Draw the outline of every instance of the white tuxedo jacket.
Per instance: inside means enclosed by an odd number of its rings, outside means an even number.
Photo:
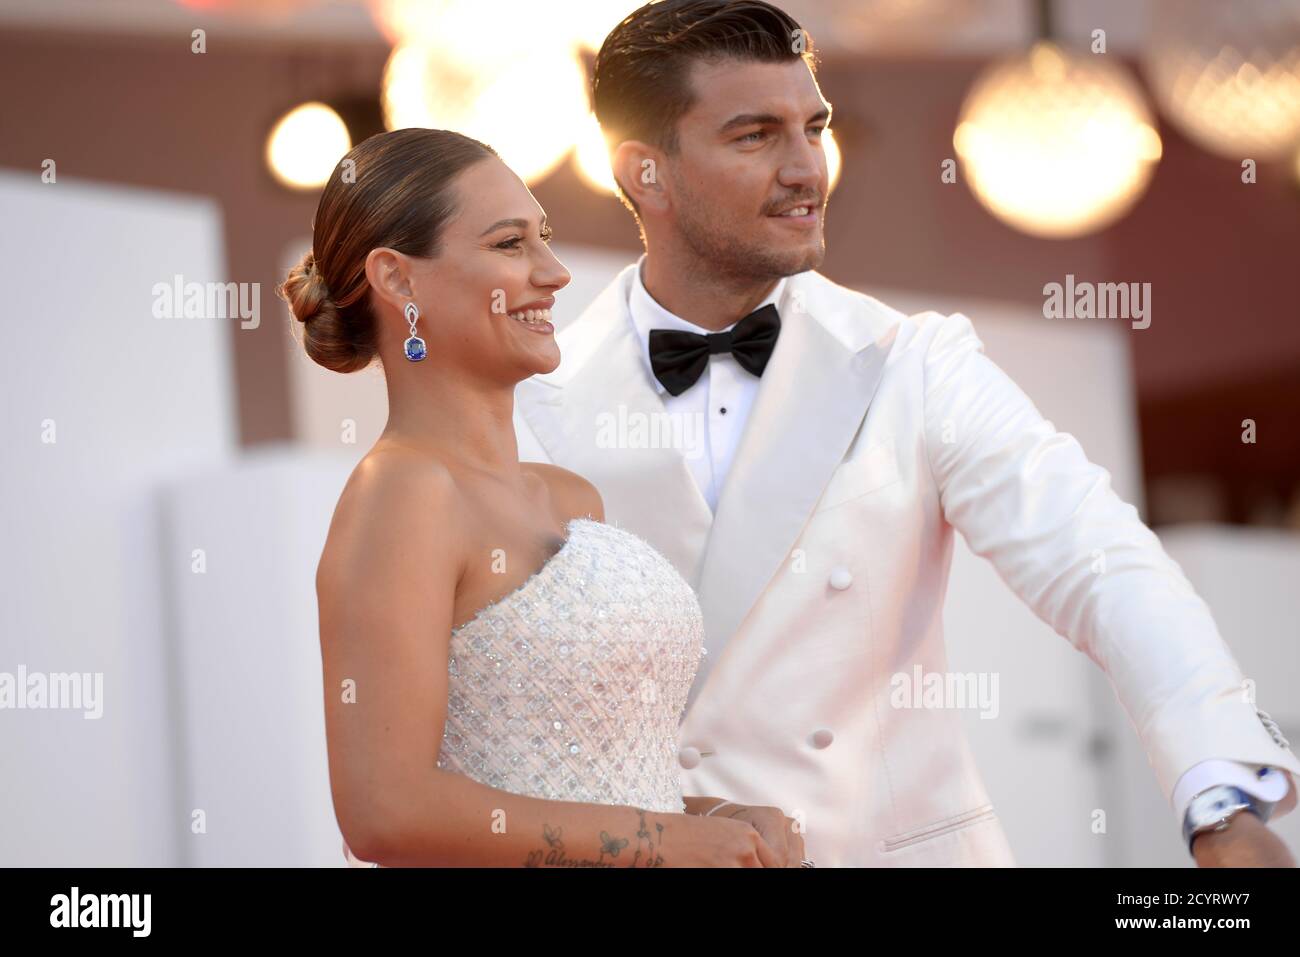
[[[1057,430],[991,360],[966,316],[925,313],[910,317],[810,271],[789,278],[779,306],[783,327],[713,515],[691,475],[682,448],[655,431],[668,417],[645,366],[626,306],[635,266],[628,266],[584,313],[558,334],[563,360],[555,373],[526,380],[517,389],[515,420],[521,459],[552,462],[589,478],[603,495],[607,520],[643,536],[671,560],[698,592],[704,615],[707,650],[680,728],[683,793],[775,806],[804,822],[806,850],[818,865],[1013,865],[1003,828],[982,784],[956,709],[894,707],[891,677],[947,671],[941,616],[956,529],[1038,616],[1105,670],[1144,747],[1167,800],[1181,774],[1200,760],[1220,757],[1300,771],[1300,761],[1265,729],[1243,690],[1241,674],[1204,604],[1131,505],[1116,497],[1107,470],[1088,461],[1075,438]]]

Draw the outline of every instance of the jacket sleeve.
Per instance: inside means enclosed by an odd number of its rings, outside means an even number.
[[[924,395],[926,447],[945,519],[961,533],[973,552],[990,561],[1004,582],[1046,623],[1104,670],[1142,744],[1167,802],[1182,774],[1202,760],[1221,759],[1279,767],[1300,775],[1300,760],[1263,725],[1237,663],[1219,633],[1209,609],[1135,509],[1112,490],[1110,472],[1088,460],[1078,441],[1043,418],[1027,395],[984,354],[984,347],[967,316],[955,314],[930,320],[937,324],[925,349]]]

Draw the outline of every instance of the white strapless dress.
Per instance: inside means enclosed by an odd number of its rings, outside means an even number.
[[[566,544],[523,584],[452,631],[449,648],[447,716],[437,767],[465,775],[491,787],[544,799],[634,806],[660,812],[684,812],[677,754],[677,729],[703,650],[702,613],[695,593],[670,562],[639,536],[610,524],[579,517],[568,522]],[[345,845],[345,854],[352,866],[370,866],[354,857]]]

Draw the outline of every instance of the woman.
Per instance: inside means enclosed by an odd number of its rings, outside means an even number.
[[[639,537],[604,523],[602,500],[591,483],[556,466],[519,462],[512,420],[514,386],[525,377],[554,370],[561,360],[549,318],[555,295],[571,278],[547,246],[551,233],[539,204],[490,147],[450,131],[409,129],[373,136],[350,151],[323,191],[314,225],[313,248],[282,285],[311,359],[336,372],[359,371],[378,356],[385,372],[390,412],[383,434],[352,474],[338,502],[317,574],[330,778],[334,807],[349,854],[377,865],[600,866],[774,866],[779,860],[750,824],[709,813],[722,799],[690,799],[698,813],[684,813],[676,762],[676,728],[702,648],[701,613],[694,593],[668,562]]]

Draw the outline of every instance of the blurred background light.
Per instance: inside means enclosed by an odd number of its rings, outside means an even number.
[[[1181,131],[1203,148],[1226,158],[1284,159],[1300,141],[1300,3],[1295,0],[1259,0],[1232,4],[1202,0],[1163,0],[1153,9],[1151,41],[1142,63],[1160,108]]]
[[[834,190],[840,179],[842,160],[840,149],[831,129],[827,128],[823,131],[822,142],[826,155],[828,171],[828,194]]]
[[[538,4],[533,0],[407,0],[367,0],[372,19],[391,43],[420,43],[445,47],[460,47],[467,60],[471,55],[489,69],[501,51],[554,44],[572,50],[598,50],[606,34],[637,6],[622,0],[567,0],[561,5]]]
[[[390,130],[412,127],[451,129],[493,146],[503,160],[530,185],[540,181],[561,164],[582,133],[589,112],[586,70],[572,51],[520,44],[489,62],[463,59],[453,47],[410,42],[396,46],[384,72],[382,98],[385,126]]]
[[[565,0],[563,18],[575,41],[582,49],[592,52],[598,51],[606,36],[639,5],[621,0]]]
[[[408,42],[434,44],[447,48],[472,46],[490,59],[497,33],[503,30],[507,37],[517,20],[510,16],[490,15],[489,8],[500,11],[502,4],[492,5],[461,0],[367,0],[372,19],[390,43],[395,45]],[[510,7],[510,0],[505,0],[505,5]]]
[[[988,14],[990,7],[988,0],[794,0],[783,5],[812,36],[816,47],[855,51],[877,50],[887,48],[895,51],[929,48],[949,40],[982,14]]]
[[[351,140],[346,124],[336,111],[321,102],[309,102],[294,108],[278,120],[269,134],[266,145],[266,165],[279,182],[293,189],[307,190],[323,187],[339,160],[351,149]]]
[[[286,17],[312,4],[315,0],[173,0],[180,6],[197,11],[221,13],[234,13],[262,18]]]
[[[1125,214],[1145,191],[1163,147],[1139,86],[1124,70],[1101,57],[1071,53],[1048,41],[1039,41],[1027,54],[993,64],[977,77],[963,103],[953,141],[963,166],[964,178],[979,201],[997,217],[1022,232],[1045,238],[1075,237],[1101,229]]]
[[[583,182],[597,192],[614,194],[616,190],[616,183],[611,169],[609,147],[594,114],[589,112],[582,126],[574,150],[574,167]]]

